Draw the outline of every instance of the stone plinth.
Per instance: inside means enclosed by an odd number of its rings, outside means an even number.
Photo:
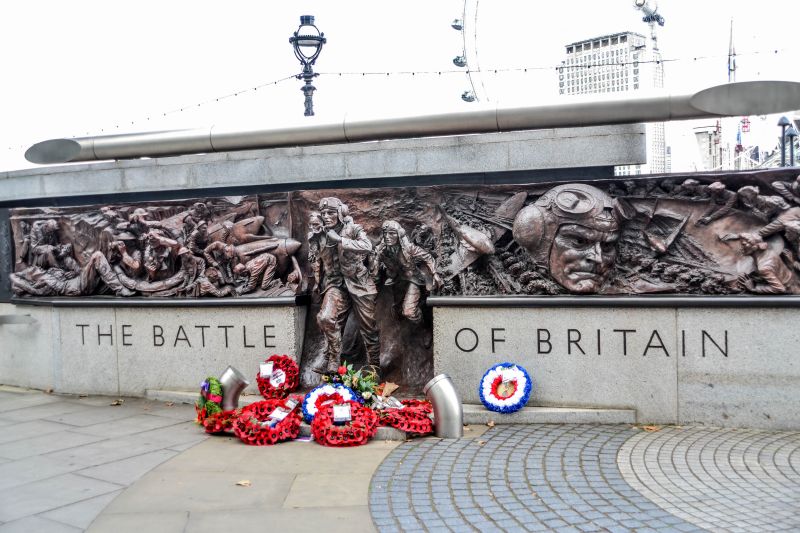
[[[465,403],[480,403],[477,388],[482,375],[491,365],[508,360],[526,367],[534,383],[529,406],[636,409],[638,423],[705,424],[721,426],[784,429],[800,429],[800,412],[794,407],[800,403],[800,365],[795,354],[800,335],[796,327],[797,309],[756,307],[709,309],[638,307],[447,307],[434,308],[434,372],[449,374]]]
[[[298,355],[302,353],[306,308],[289,303],[285,305],[204,307],[49,307],[0,305],[0,315],[29,316],[33,322],[0,325],[0,371],[6,384],[72,393],[144,396],[147,389],[196,391],[201,380],[209,375],[219,376],[229,364],[253,379],[246,392],[257,393],[255,378],[260,361],[273,353]]]

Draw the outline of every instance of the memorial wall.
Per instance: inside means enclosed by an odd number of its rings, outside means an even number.
[[[29,315],[30,321],[0,326],[4,347],[0,365],[4,382],[70,392],[140,395],[151,389],[195,390],[197,380],[232,364],[253,375],[259,361],[273,353],[290,353],[300,360],[302,385],[308,388],[342,361],[379,366],[382,378],[400,384],[403,393],[414,396],[436,372],[450,374],[465,402],[478,403],[477,382],[490,365],[507,360],[526,366],[534,382],[530,405],[636,409],[639,422],[700,423],[762,427],[800,427],[800,416],[785,407],[800,399],[800,369],[793,354],[799,339],[793,306],[800,291],[800,178],[788,171],[654,176],[633,179],[566,177],[554,171],[552,180],[540,172],[528,182],[518,174],[505,182],[437,185],[433,183],[337,187],[331,182],[307,189],[296,183],[278,191],[252,189],[240,194],[204,194],[189,190],[182,198],[118,200],[80,205],[25,207],[22,201],[8,211],[11,303],[0,305],[0,315]],[[27,368],[32,361],[44,375]]]

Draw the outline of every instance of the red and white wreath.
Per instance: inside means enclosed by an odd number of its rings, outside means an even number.
[[[263,369],[268,369],[269,375],[263,375],[260,369],[256,377],[257,385],[262,396],[266,399],[277,399],[284,398],[298,387],[299,383],[299,367],[296,361],[291,357],[287,355],[279,355],[275,354],[266,359],[260,368]]]

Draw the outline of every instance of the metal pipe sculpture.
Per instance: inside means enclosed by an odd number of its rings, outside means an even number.
[[[460,398],[450,378],[445,374],[439,374],[433,378],[425,385],[423,392],[431,402],[433,407],[435,433],[436,437],[450,439],[463,437],[463,410]]]
[[[245,376],[238,370],[232,366],[228,366],[221,376],[219,380],[222,386],[223,392],[222,407],[223,411],[230,411],[238,408],[239,398],[241,394],[249,384]]]
[[[83,161],[163,156],[265,148],[433,136],[499,132],[537,129],[652,122],[726,116],[762,115],[800,108],[800,83],[785,81],[754,81],[726,84],[683,95],[653,94],[598,99],[568,98],[550,104],[515,107],[472,108],[468,110],[416,116],[361,119],[347,115],[341,120],[248,129],[227,129],[215,126],[210,128],[139,133],[69,139],[52,139],[35,144],[26,151],[25,158],[32,163],[47,164]]]

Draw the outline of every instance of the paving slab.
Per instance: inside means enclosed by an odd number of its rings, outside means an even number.
[[[85,476],[126,486],[132,484],[148,472],[160,464],[170,459],[180,452],[170,450],[160,449],[155,451],[102,465],[89,468],[78,471],[79,474]]]
[[[0,445],[0,457],[15,460],[77,447],[102,440],[103,437],[82,434],[69,431],[60,431],[60,432],[37,436],[5,443]]]
[[[65,423],[57,419],[66,414],[78,412],[88,413],[91,409],[78,403],[55,401],[47,401],[49,402],[22,406],[3,412],[3,419],[14,422],[23,422],[40,419],[44,419],[57,418],[50,421]]]
[[[368,501],[368,492],[372,473],[348,473],[345,481],[341,473],[323,474],[315,472],[314,473],[300,474],[296,476],[282,507],[295,509],[313,507],[327,507],[356,506]]]
[[[73,429],[74,432],[79,433],[111,437],[118,437],[142,432],[174,425],[180,423],[185,422],[185,414],[183,420],[179,421],[174,418],[155,414],[145,413],[147,414],[133,414],[120,419],[99,423],[83,427],[78,427]]]
[[[115,498],[122,492],[122,488],[120,490],[112,492],[73,504],[64,506],[54,510],[40,514],[39,516],[83,530],[87,528],[99,513]]]
[[[24,439],[66,430],[75,429],[71,426],[55,422],[51,422],[46,420],[33,420],[26,422],[21,422],[4,421],[8,430],[0,434],[0,444]]]
[[[0,491],[11,488],[46,479],[77,470],[80,468],[66,462],[40,455],[37,455],[13,461],[9,461],[0,465]]]
[[[3,406],[8,408],[4,410],[4,419],[7,419],[5,413],[18,409],[53,403],[58,403],[61,401],[60,397],[41,393],[40,391],[30,391],[7,387],[3,390],[8,394],[2,398]]]
[[[207,472],[199,468],[194,472],[181,472],[180,476],[165,475],[157,469],[139,480],[132,489],[124,492],[107,507],[106,511],[112,513],[140,513],[186,511],[233,511],[239,509],[256,509],[267,510],[280,509],[293,481],[293,477],[275,474],[244,475],[240,473],[218,472]],[[250,486],[241,486],[236,484],[245,479],[250,482]]]
[[[78,533],[84,529],[75,527],[59,522],[36,516],[30,516],[0,525],[0,533]]]
[[[0,491],[0,501],[4,502],[0,509],[0,521],[7,522],[39,513],[119,490],[121,486],[69,473],[47,479]]]
[[[170,441],[160,442],[151,437],[143,437],[138,434],[129,436],[103,440],[99,437],[97,441],[82,446],[78,446],[48,454],[46,457],[72,466],[76,469],[82,469],[117,462],[169,447]]]
[[[0,457],[0,531],[83,531],[104,507],[120,493],[123,487],[130,484],[157,465],[208,437],[190,421],[195,417],[192,406],[170,406],[138,399],[124,399],[124,407],[111,405],[117,398],[94,396],[84,398],[66,395],[55,395],[3,386],[0,390],[0,411],[4,417],[1,423],[10,430],[3,433],[0,448],[5,455]],[[54,421],[62,417],[71,424]]]
[[[122,419],[128,418],[139,414],[140,410],[136,407],[123,405],[116,406],[108,404],[109,409],[98,409],[97,407],[84,404],[79,404],[79,410],[46,417],[48,420],[80,427],[85,427],[99,424],[103,424]]]
[[[188,520],[188,512],[156,512],[138,513],[104,513],[99,515],[86,531],[92,533],[106,533],[110,532],[119,533],[184,533]]]
[[[358,507],[332,508],[324,507],[271,511],[267,512],[247,510],[229,513],[191,512],[185,533],[218,533],[222,531],[243,531],[252,530],[296,532],[300,531],[334,533],[356,533],[376,531],[371,521],[368,507],[364,505]]]

